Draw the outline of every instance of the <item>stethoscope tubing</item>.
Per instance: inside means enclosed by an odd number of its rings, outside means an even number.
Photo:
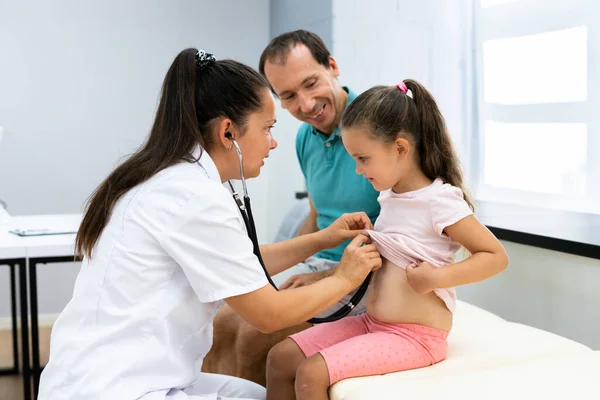
[[[233,197],[239,209],[247,229],[248,235],[252,242],[253,246],[253,251],[261,266],[269,283],[277,290],[279,289],[272,279],[265,265],[261,254],[254,220],[249,197],[245,180],[242,159],[242,153],[236,141],[232,140],[233,146],[235,147],[239,160],[240,174],[243,188],[244,200],[241,200],[232,183],[228,181],[231,189]],[[348,315],[364,296],[368,288],[372,275],[371,271],[359,288],[352,297],[349,302],[327,317],[315,317],[308,320],[309,323],[314,324],[333,322],[338,320]]]

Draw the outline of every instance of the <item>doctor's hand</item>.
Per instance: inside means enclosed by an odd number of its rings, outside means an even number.
[[[346,248],[339,264],[333,275],[342,277],[348,281],[352,287],[351,291],[360,286],[370,272],[381,268],[382,264],[381,256],[374,245],[370,243],[369,237],[363,234],[358,234]]]
[[[371,230],[373,227],[369,218],[365,212],[357,212],[355,213],[348,213],[342,215],[328,227],[318,232],[322,237],[323,244],[328,248],[332,248],[337,246],[349,239],[353,239],[359,235],[365,230]]]

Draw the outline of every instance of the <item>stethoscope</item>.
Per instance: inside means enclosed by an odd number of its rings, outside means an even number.
[[[247,229],[248,235],[253,244],[253,251],[257,258],[270,284],[277,290],[279,290],[276,285],[272,280],[262,258],[259,245],[249,197],[245,180],[242,159],[242,153],[240,148],[235,140],[231,139],[238,155],[239,161],[240,173],[243,189],[244,197],[243,202],[230,180],[228,182],[231,188],[233,197],[239,209]],[[372,273],[370,273],[353,296],[348,303],[343,306],[338,310],[327,317],[319,318],[310,318],[307,322],[314,324],[332,322],[340,319],[348,315],[355,306],[360,302],[367,290]]]

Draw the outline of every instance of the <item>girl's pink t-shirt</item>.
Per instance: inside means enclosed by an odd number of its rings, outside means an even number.
[[[382,256],[401,268],[413,263],[417,264],[426,261],[438,267],[454,263],[456,252],[461,248],[460,244],[453,240],[443,232],[446,227],[452,225],[473,213],[463,196],[462,190],[447,183],[438,178],[430,185],[419,190],[398,194],[389,189],[381,192],[378,199],[381,206],[381,211],[374,227],[374,231],[367,231]],[[450,311],[454,312],[456,304],[456,292],[454,288],[435,289],[434,293],[443,300]]]

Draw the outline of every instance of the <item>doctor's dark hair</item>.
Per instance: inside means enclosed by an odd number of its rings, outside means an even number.
[[[460,162],[454,148],[443,117],[433,97],[427,89],[415,80],[407,79],[403,81],[406,86],[404,91],[397,86],[376,86],[359,95],[344,111],[341,122],[341,129],[359,128],[365,129],[373,137],[386,143],[393,143],[398,137],[403,137],[409,140],[417,149],[418,161],[423,172],[430,180],[441,178],[443,182],[448,183],[462,190],[465,201],[474,209],[470,196],[463,183],[463,174],[460,166]],[[406,89],[412,93],[412,97],[408,95]]]
[[[181,162],[193,163],[198,161],[190,154],[198,144],[204,149],[210,149],[216,142],[212,136],[213,122],[222,117],[228,118],[244,132],[246,128],[249,115],[262,109],[262,97],[269,88],[267,81],[254,69],[233,60],[207,60],[205,54],[193,48],[189,48],[179,53],[174,60],[165,77],[154,122],[146,142],[133,154],[110,174],[91,195],[88,200],[84,217],[76,238],[75,248],[77,256],[91,258],[92,251],[109,219],[116,202],[129,190],[150,178],[161,170]]]

